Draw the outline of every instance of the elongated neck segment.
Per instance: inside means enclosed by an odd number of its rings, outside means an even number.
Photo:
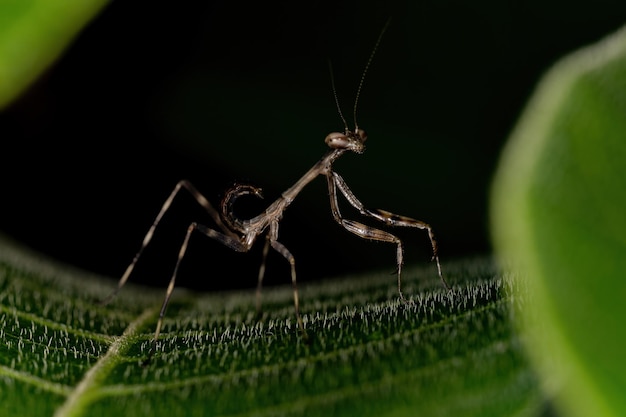
[[[346,151],[345,149],[331,149],[310,169],[291,187],[282,193],[282,197],[287,201],[287,206],[301,192],[304,187],[319,175],[327,173],[336,159]]]

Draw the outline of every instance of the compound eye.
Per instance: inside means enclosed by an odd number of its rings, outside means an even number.
[[[367,139],[367,133],[362,129],[358,129],[356,130],[356,134],[361,140],[361,142],[365,142]]]
[[[326,144],[331,148],[336,149],[347,149],[350,143],[348,137],[344,133],[334,132],[327,135],[325,140]]]

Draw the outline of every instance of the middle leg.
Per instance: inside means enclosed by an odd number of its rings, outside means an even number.
[[[267,255],[268,255],[271,242],[270,238],[270,234],[267,234],[262,254],[262,261],[259,270],[257,283],[256,294],[256,307],[257,315],[260,316],[261,314],[261,297],[262,283],[264,278],[266,266]]]
[[[273,221],[270,226],[270,230],[268,236],[268,240],[269,244],[274,250],[280,254],[289,262],[291,270],[291,278],[293,291],[294,305],[298,325],[303,335],[306,337],[306,333],[304,327],[300,314],[299,307],[299,298],[296,277],[295,258],[291,253],[282,243],[278,242],[278,233],[279,225],[277,221]],[[259,286],[261,282],[259,281]]]
[[[160,334],[166,310],[173,292],[179,268],[187,250],[190,238],[193,232],[197,230],[207,236],[238,252],[247,252],[251,246],[244,243],[240,240],[212,229],[200,224],[194,222],[189,225],[183,242],[179,250],[178,257],[166,291],[165,297],[161,307],[151,348],[146,362],[150,362],[152,356],[155,350]]]

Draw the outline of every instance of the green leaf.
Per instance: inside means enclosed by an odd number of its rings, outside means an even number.
[[[107,2],[106,0],[1,0],[0,5],[0,109],[6,106],[34,81],[63,51],[82,28]]]
[[[512,135],[502,157],[492,191],[492,217],[496,245],[501,256],[521,268],[528,277],[533,303],[525,311],[523,324],[528,332],[528,350],[543,375],[548,389],[554,392],[564,412],[573,416],[626,416],[626,363],[623,359],[626,336],[622,321],[626,314],[626,155],[626,28],[613,35],[564,59],[545,75]]]
[[[185,416],[227,415],[388,416],[414,415],[431,416],[485,416],[534,415],[543,402],[534,374],[530,371],[510,321],[510,301],[524,302],[513,279],[500,277],[488,259],[470,260],[444,265],[448,279],[456,285],[450,294],[443,289],[432,266],[406,269],[404,293],[413,295],[410,305],[399,301],[394,277],[384,273],[338,279],[301,286],[301,302],[308,339],[302,336],[295,321],[290,286],[265,289],[263,318],[256,319],[253,291],[197,295],[178,288],[168,309],[160,345],[150,366],[142,366],[149,348],[163,292],[127,284],[114,303],[103,308],[94,302],[108,294],[115,282],[40,260],[0,239],[0,414],[5,415],[107,416],[116,415]]]

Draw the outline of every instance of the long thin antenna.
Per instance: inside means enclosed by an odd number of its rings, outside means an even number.
[[[383,36],[385,32],[389,26],[391,21],[391,16],[385,24],[383,28],[380,33],[363,71],[357,91],[354,104],[354,110],[353,108],[354,115],[355,131],[359,130],[358,129],[358,123],[356,118],[357,106],[364,80],[370,65],[377,50]]]
[[[329,58],[328,63],[331,80],[331,84],[334,97],[337,109],[340,116],[344,124],[345,131],[346,133],[349,129],[346,120],[343,115],[339,102],[335,85],[334,75],[331,61]]]

